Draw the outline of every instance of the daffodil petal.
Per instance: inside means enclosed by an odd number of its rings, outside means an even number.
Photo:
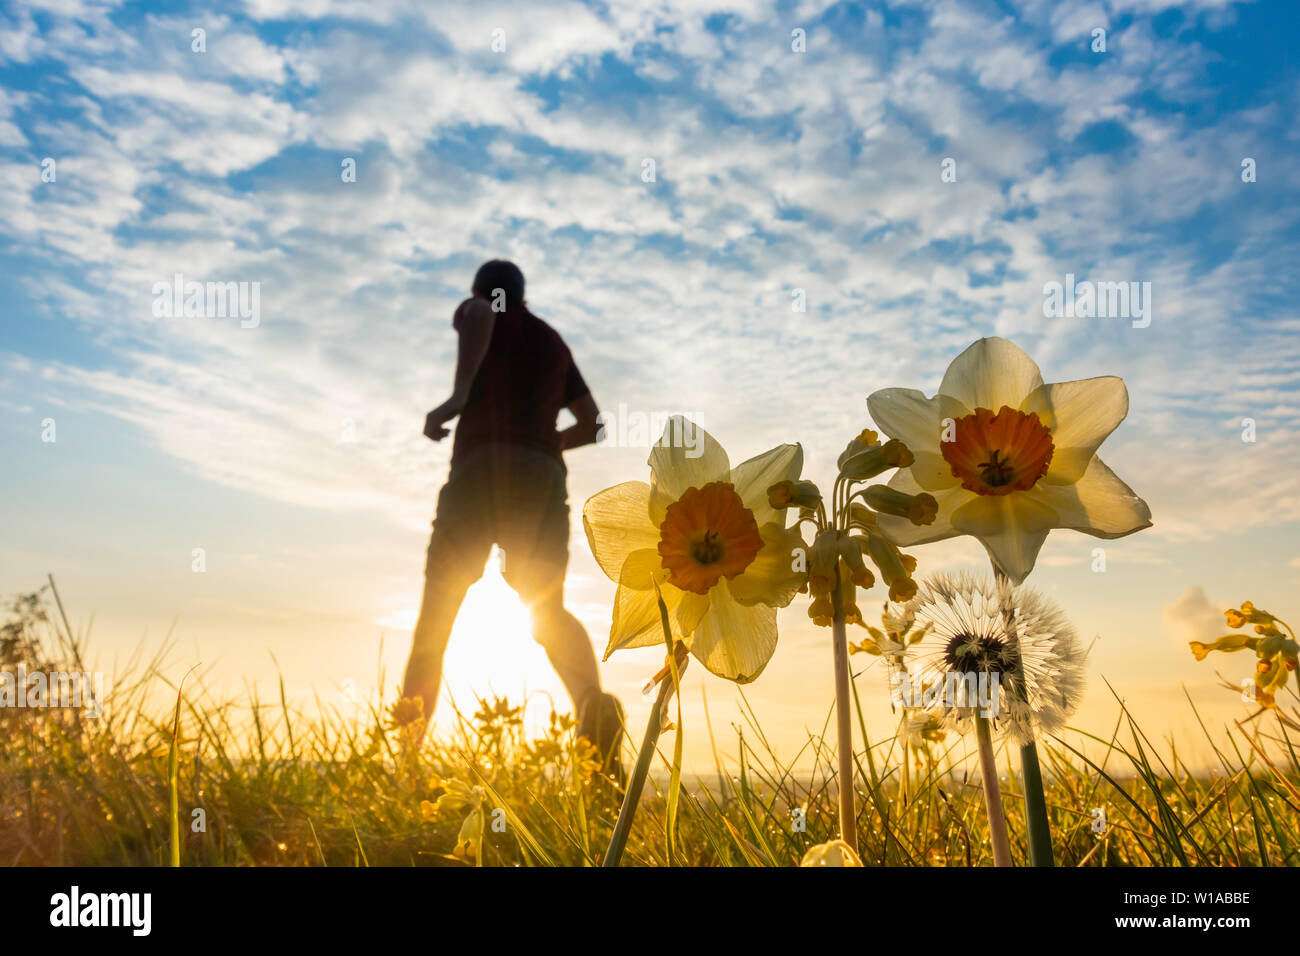
[[[775,650],[777,640],[776,609],[763,605],[747,607],[735,602],[726,586],[716,586],[709,591],[709,608],[695,629],[691,642],[691,651],[709,671],[720,677],[740,683],[750,683],[761,674]]]
[[[651,470],[649,512],[651,522],[657,527],[663,522],[667,507],[692,487],[700,488],[713,481],[731,481],[729,459],[721,445],[701,427],[681,416],[672,416],[666,425],[664,434],[652,449],[648,460]]]
[[[796,571],[796,549],[802,549],[806,552],[807,546],[801,535],[793,529],[785,529],[778,523],[772,522],[759,527],[759,531],[763,544],[758,554],[741,574],[727,580],[727,586],[733,598],[741,605],[750,606],[761,604],[777,607],[785,607],[792,601],[806,577],[806,571]]]
[[[980,338],[953,360],[946,372],[939,389],[940,395],[949,396],[959,401],[972,411],[980,406],[997,412],[1003,404],[1018,410],[1026,398],[1043,383],[1041,372],[1032,358],[1014,343],[999,337]]]
[[[708,595],[691,592],[679,591],[681,598],[676,607],[673,623],[675,639],[680,628],[681,634],[687,637],[691,636],[701,620],[708,611],[710,604]]]
[[[655,590],[640,590],[620,585],[616,593],[609,641],[602,659],[607,659],[616,650],[657,645],[664,642],[662,623]],[[676,602],[680,602],[682,592],[678,589],[664,587],[662,591],[672,627]],[[681,636],[674,631],[674,639]]]
[[[1034,390],[1023,403],[1022,410],[1035,413],[1052,434],[1054,449],[1048,471],[1042,480],[1050,484],[1068,484],[1079,480],[1088,468],[1099,446],[1126,417],[1129,406],[1127,389],[1122,379],[1114,376],[1103,376],[1089,379],[1043,385]]]
[[[1032,492],[1059,514],[1058,526],[1080,531],[1098,537],[1111,539],[1121,537],[1151,526],[1151,513],[1148,505],[1099,458],[1093,457],[1082,477],[1075,483],[1067,485],[1039,484]]]
[[[892,387],[874,391],[867,399],[868,411],[873,422],[887,436],[900,440],[913,451],[934,448],[940,439],[941,429],[938,398],[927,398],[921,390]]]
[[[783,514],[768,503],[767,489],[778,482],[785,480],[795,481],[799,478],[803,463],[802,447],[798,444],[783,444],[750,459],[730,469],[731,481],[744,506],[754,513],[756,522],[761,526],[769,522],[783,522]]]
[[[999,496],[975,496],[952,513],[952,525],[960,533],[977,537],[985,547],[996,566],[1000,568],[1017,584],[1021,583],[1033,568],[1038,554],[1051,528],[1058,526],[1059,518],[1057,512],[1037,496],[1015,492]]]
[[[911,469],[923,490],[934,491],[959,485],[959,481],[939,450],[943,431],[942,398],[927,399],[922,392],[914,389],[889,388],[876,391],[867,398],[869,412],[874,423],[888,436],[902,441],[912,453],[915,460]]]
[[[657,526],[652,523],[649,516],[650,486],[644,482],[631,481],[608,488],[589,498],[583,508],[583,524],[591,550],[599,566],[614,581],[619,581],[627,557],[636,550],[657,548],[659,537]]]
[[[626,559],[618,579],[619,586],[639,590],[652,590],[657,577],[661,582],[666,578],[667,572],[662,563],[662,558],[657,549],[645,548],[631,552]]]

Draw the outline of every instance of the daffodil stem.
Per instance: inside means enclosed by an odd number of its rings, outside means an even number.
[[[1000,794],[989,719],[976,716],[975,721],[984,794],[995,866],[1008,867],[1013,866],[1006,822]]]
[[[603,867],[618,867],[631,830],[634,817],[662,728],[662,714],[668,698],[674,688],[674,680],[665,679],[660,682],[659,692],[652,707],[645,733],[633,772],[629,781],[611,839],[602,863]]]
[[[850,680],[845,617],[837,570],[835,586],[832,592],[833,614],[832,628],[836,699],[839,808],[841,838],[857,852],[858,842],[855,800],[850,699]]]
[[[672,684],[676,697],[677,716],[675,729],[673,761],[671,767],[669,791],[667,801],[665,831],[667,858],[670,866],[675,865],[676,824],[681,784],[681,772],[683,749],[684,729],[682,723],[680,673],[676,646],[669,621],[667,608],[661,593],[656,590],[662,627],[668,652],[668,662]]]
[[[1037,867],[1053,867],[1054,863],[1051,834],[1039,761],[1035,742],[1031,742],[1020,747],[1022,778],[1026,803],[1026,820],[1030,865]]]

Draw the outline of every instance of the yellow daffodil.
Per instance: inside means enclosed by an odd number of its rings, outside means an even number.
[[[908,495],[931,494],[937,506],[932,519],[926,506],[914,506],[911,513],[931,522],[921,525],[900,514],[880,513],[879,528],[897,545],[905,547],[968,534],[982,541],[995,565],[1018,584],[1028,575],[1051,528],[1069,528],[1102,538],[1118,538],[1151,525],[1149,507],[1096,456],[1097,448],[1128,414],[1128,395],[1122,379],[1112,376],[1046,385],[1035,362],[1012,342],[997,337],[979,339],[951,363],[933,399],[914,389],[891,388],[877,391],[868,398],[869,413],[883,432],[902,441],[915,459],[895,473],[887,487]],[[876,493],[875,502],[896,513],[905,505]]]
[[[804,491],[796,486],[803,461],[800,445],[781,445],[732,468],[725,450],[702,427],[674,416],[650,454],[651,482],[627,482],[597,493],[584,505],[583,522],[591,549],[602,570],[618,585],[606,658],[615,650],[664,643],[657,593],[663,596],[674,638],[686,641],[695,657],[714,674],[743,684],[759,676],[776,648],[776,609],[788,605],[803,583],[804,573],[796,569],[795,552],[805,547],[802,537],[784,525],[784,512],[769,501],[769,488],[790,481],[791,501]]]

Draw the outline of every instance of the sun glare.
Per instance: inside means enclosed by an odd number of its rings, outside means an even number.
[[[531,699],[540,693],[550,695],[558,709],[568,709],[568,698],[543,649],[532,638],[530,614],[501,575],[497,553],[494,549],[481,578],[469,590],[454,627],[444,663],[444,685],[437,713],[437,720],[445,724],[453,715],[449,695],[461,711],[470,715],[477,709],[477,699],[495,694],[506,697],[517,704],[527,695]],[[527,724],[531,727],[542,725],[550,708],[546,701],[535,701],[538,706],[530,707]]]

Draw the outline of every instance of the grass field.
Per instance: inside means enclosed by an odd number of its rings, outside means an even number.
[[[381,701],[362,719],[297,714],[282,697],[209,700],[198,674],[186,679],[176,708],[149,703],[177,693],[150,662],[134,662],[106,688],[103,717],[86,719],[77,710],[0,709],[0,865],[390,865],[598,865],[618,810],[618,793],[594,771],[584,743],[575,745],[570,718],[552,713],[547,733],[529,739],[520,708],[504,700],[484,701],[414,755],[404,748]],[[1059,741],[1040,746],[1057,862],[1069,866],[1243,866],[1292,864],[1300,847],[1300,764],[1285,726],[1273,713],[1234,728],[1204,727],[1220,765],[1196,774],[1179,761],[1173,743],[1151,739],[1126,716],[1117,700],[1114,734],[1089,741],[1088,756]],[[751,714],[745,727],[713,741],[718,773],[683,787],[673,863],[712,866],[786,866],[797,865],[807,848],[837,835],[833,742],[810,737],[803,753],[777,757]],[[860,721],[856,763],[861,857],[866,865],[963,866],[991,864],[978,770],[950,762],[951,737],[904,780],[901,749],[891,736],[867,736]],[[0,670],[78,667],[82,650],[59,628],[40,597],[19,601],[0,641]],[[665,782],[673,742],[667,733],[660,741],[660,760],[637,818],[622,865],[664,865],[670,859],[665,834]],[[999,754],[1016,863],[1024,863],[1024,809],[1012,758]],[[466,848],[482,830],[482,846]]]

